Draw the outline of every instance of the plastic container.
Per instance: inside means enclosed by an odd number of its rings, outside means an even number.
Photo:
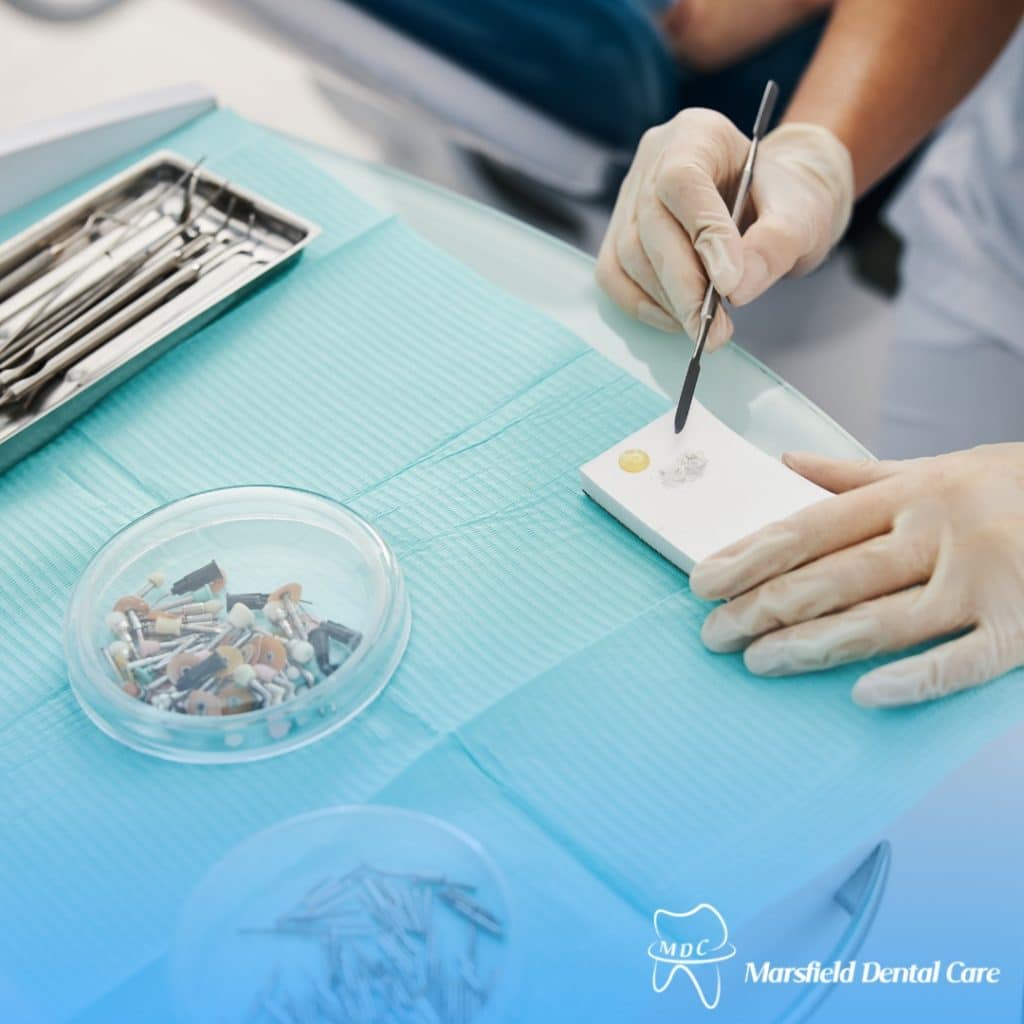
[[[251,1020],[275,1020],[274,1011],[286,1006],[301,1020],[386,1020],[394,1024],[431,1019],[480,1024],[504,1020],[518,977],[517,933],[504,877],[478,842],[446,823],[420,813],[382,806],[350,806],[301,815],[252,836],[236,846],[197,885],[183,907],[171,950],[169,970],[180,1020],[195,1024],[239,1024]],[[497,931],[475,927],[440,897],[445,884],[460,887],[497,927]],[[485,995],[465,994],[467,979],[479,984]],[[409,892],[408,902],[395,897]]]
[[[410,613],[401,571],[389,547],[372,527],[341,504],[310,492],[276,487],[247,486],[204,492],[168,504],[145,515],[114,535],[89,563],[74,590],[65,621],[65,649],[70,683],[83,710],[104,732],[138,751],[176,761],[207,763],[247,761],[279,754],[317,740],[349,722],[381,693],[402,658],[410,630]],[[343,623],[362,634],[348,658],[308,688],[303,684],[284,702],[238,713],[206,717],[158,708],[122,690],[105,653],[112,639],[106,617],[120,597],[138,593],[152,572],[163,571],[168,582],[191,572],[214,558],[226,577],[225,593],[266,592],[296,580],[318,617]]]

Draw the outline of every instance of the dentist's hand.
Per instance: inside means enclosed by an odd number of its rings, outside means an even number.
[[[701,598],[730,598],[710,614],[701,632],[705,644],[715,652],[745,650],[744,663],[757,675],[781,675],[818,670],[944,638],[944,643],[865,673],[853,688],[853,699],[864,706],[892,706],[925,701],[978,685],[1024,663],[1024,444],[1000,444],[932,458],[893,462],[848,462],[804,454],[785,457],[791,469],[838,494],[766,528],[698,564],[691,575],[691,590]]]
[[[828,129],[814,124],[784,124],[766,135],[760,145],[744,222],[749,224],[742,238],[730,215],[730,204],[749,148],[749,139],[725,117],[710,110],[694,108],[645,133],[622,186],[598,258],[597,275],[600,285],[623,310],[652,326],[671,332],[684,328],[693,337],[699,326],[699,311],[709,276],[720,293],[739,306],[754,299],[785,274],[804,274],[818,265],[845,230],[853,204],[853,171],[848,150]],[[721,346],[733,333],[728,313],[720,307],[708,338],[709,351]]]

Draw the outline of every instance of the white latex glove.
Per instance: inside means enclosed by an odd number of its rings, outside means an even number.
[[[742,238],[730,215],[731,200],[748,152],[749,139],[724,116],[707,109],[691,108],[644,134],[618,198],[597,260],[598,283],[621,308],[647,324],[668,331],[698,332],[700,307],[709,275],[720,293],[738,306],[750,302],[785,274],[804,274],[818,265],[843,233],[851,212],[853,196],[852,164],[847,149],[829,130],[814,124],[784,124],[766,135],[760,146],[746,210],[748,225]],[[716,349],[732,336],[732,324],[726,311],[719,307],[708,338],[708,350]]]
[[[689,580],[694,594],[706,599],[729,598],[709,615],[701,632],[705,645],[717,652],[745,649],[744,662],[755,675],[780,675],[818,670],[962,633],[925,651],[866,672],[853,687],[853,699],[864,706],[893,706],[925,701],[978,685],[1024,663],[1024,444],[1000,444],[937,457],[899,462],[843,461],[805,454],[785,456],[787,466],[838,494],[766,528],[696,565]]]

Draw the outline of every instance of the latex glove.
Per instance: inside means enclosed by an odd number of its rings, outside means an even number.
[[[757,675],[781,675],[822,669],[962,633],[925,651],[866,672],[853,687],[853,700],[865,706],[894,706],[928,700],[980,684],[1024,663],[1024,444],[1001,444],[932,458],[895,462],[847,462],[806,454],[785,456],[786,464],[807,478],[839,494],[768,527],[696,565],[690,587],[700,598],[730,598],[709,615],[701,632],[705,645],[717,652],[743,650],[746,666]]]
[[[670,332],[685,328],[692,338],[698,331],[700,309],[709,276],[720,293],[739,306],[750,302],[785,274],[804,274],[819,265],[845,229],[852,209],[853,177],[851,161],[845,146],[825,127],[809,124],[784,124],[766,135],[760,146],[747,207],[749,226],[741,238],[722,193],[731,199],[748,152],[749,139],[724,116],[707,109],[691,108],[644,134],[620,191],[597,261],[597,282],[622,309],[648,324]],[[718,348],[732,335],[733,326],[725,309],[720,307],[708,336],[708,351]]]

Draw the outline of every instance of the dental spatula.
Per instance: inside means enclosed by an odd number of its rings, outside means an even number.
[[[720,297],[713,284],[709,281],[703,300],[700,313],[700,323],[693,356],[690,361],[675,414],[674,429],[676,434],[680,433],[687,420],[700,370],[700,362],[712,322],[719,305]],[[751,141],[731,211],[732,220],[738,224],[745,206],[751,183],[758,146],[771,119],[778,95],[778,87],[774,80],[769,80],[764,90],[752,132]]]

